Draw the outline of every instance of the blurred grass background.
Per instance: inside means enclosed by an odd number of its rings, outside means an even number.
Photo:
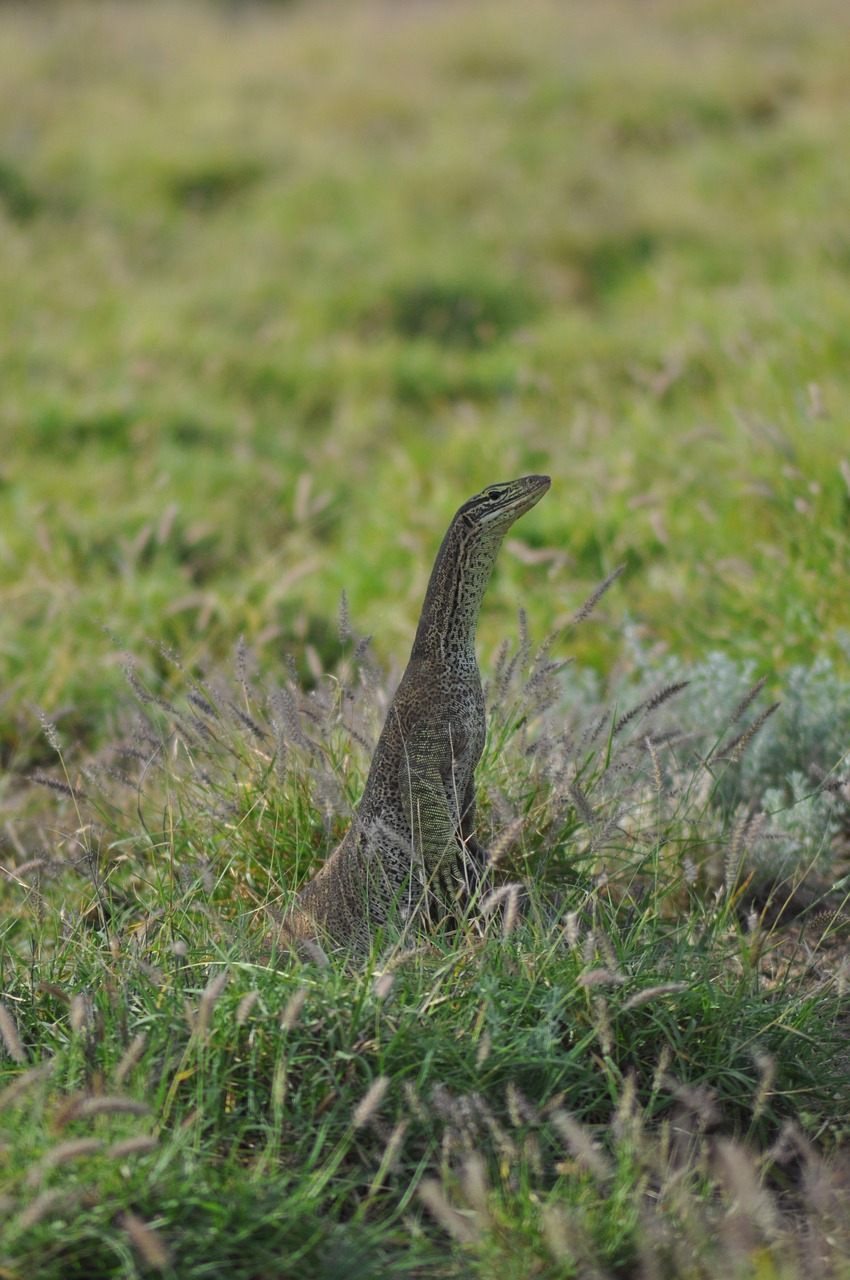
[[[0,6],[0,758],[17,769],[44,752],[31,704],[41,705],[72,738],[98,745],[122,690],[121,654],[104,626],[132,651],[152,636],[193,659],[223,660],[244,632],[264,671],[280,673],[285,648],[333,666],[338,654],[335,613],[344,586],[357,630],[374,633],[378,655],[404,662],[433,556],[454,508],[485,483],[534,470],[553,474],[552,492],[503,553],[481,624],[484,664],[523,603],[535,637],[566,620],[592,587],[622,559],[630,569],[593,626],[563,647],[587,663],[610,666],[629,618],[645,641],[689,658],[716,647],[774,673],[823,653],[846,667],[848,604],[850,273],[850,75],[842,0],[602,0],[452,0],[292,4],[80,3]]]

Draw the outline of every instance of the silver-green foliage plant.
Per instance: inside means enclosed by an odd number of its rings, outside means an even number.
[[[828,865],[835,841],[841,832],[846,821],[847,806],[828,791],[813,791],[811,781],[797,770],[788,775],[784,787],[769,787],[761,794],[761,812],[770,818],[765,833],[767,838],[756,845],[754,853],[762,867],[782,877],[788,877],[818,865]]]
[[[687,769],[708,765],[711,774],[710,805],[722,822],[745,819],[749,825],[747,854],[759,872],[794,878],[814,869],[827,874],[836,841],[848,829],[847,753],[850,748],[850,685],[826,658],[817,658],[810,667],[795,666],[774,688],[779,701],[765,705],[764,680],[751,662],[737,663],[723,653],[712,653],[702,660],[688,665],[673,657],[652,663],[634,640],[630,645],[630,674],[613,689],[618,700],[650,698],[661,683],[688,682],[673,704],[658,709],[657,731],[681,734],[680,756]]]

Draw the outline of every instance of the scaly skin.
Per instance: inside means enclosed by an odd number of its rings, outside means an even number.
[[[476,627],[482,599],[505,533],[550,487],[548,476],[530,476],[490,487],[463,504],[452,520],[434,565],[409,663],[390,707],[352,826],[336,850],[304,889],[284,923],[284,937],[365,947],[378,927],[394,919],[402,924],[424,913],[433,922],[454,911],[459,896],[469,892],[484,869],[485,854],[473,833],[475,806],[474,771],[483,750],[486,731],[485,706],[475,651]]]

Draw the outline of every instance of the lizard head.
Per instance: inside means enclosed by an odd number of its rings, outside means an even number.
[[[458,511],[457,518],[472,529],[479,529],[482,533],[495,535],[501,538],[514,522],[538,502],[550,487],[550,477],[542,475],[530,475],[508,482],[492,484],[466,502]]]

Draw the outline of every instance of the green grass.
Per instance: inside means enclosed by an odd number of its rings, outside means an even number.
[[[312,4],[80,3],[0,7],[0,930],[0,1155],[1,1277],[180,1276],[675,1277],[848,1275],[846,999],[848,640],[850,80],[841,0],[710,0]],[[479,782],[482,837],[501,854],[493,889],[453,936],[380,940],[368,962],[326,966],[268,949],[287,899],[346,827],[444,528],[456,506],[486,483],[537,470],[553,475],[552,491],[505,546],[484,606],[479,641],[493,715]],[[522,602],[533,638],[562,629],[536,667],[502,646]],[[583,598],[620,562],[628,569],[587,626],[568,627]],[[358,633],[374,632],[374,661],[337,634],[341,590]],[[761,674],[770,688],[731,724],[735,707]],[[129,660],[157,701],[124,679]]]
[[[848,691],[828,668],[791,688],[788,708],[769,718],[730,664],[715,660],[694,668],[692,681],[621,688],[622,709],[598,704],[590,684],[522,644],[505,650],[490,679],[490,733],[480,773],[480,830],[500,868],[454,932],[413,938],[384,934],[367,957],[298,957],[274,943],[281,911],[351,814],[387,695],[376,668],[360,654],[312,690],[262,690],[240,652],[235,678],[200,683],[184,676],[176,701],[153,671],[128,673],[142,710],[105,756],[73,764],[49,721],[43,727],[59,762],[41,777],[55,793],[48,845],[14,861],[6,882],[0,1032],[7,1052],[0,1130],[5,1152],[3,1263],[9,1276],[280,1275],[518,1276],[629,1275],[663,1260],[667,1276],[805,1276],[808,1232],[829,1275],[844,1276],[850,1259],[846,1220],[846,896],[834,859],[847,825],[846,782],[783,799],[772,782],[789,776],[804,711],[815,742],[811,763],[830,762],[850,719]],[[715,724],[700,706],[712,695]]]

